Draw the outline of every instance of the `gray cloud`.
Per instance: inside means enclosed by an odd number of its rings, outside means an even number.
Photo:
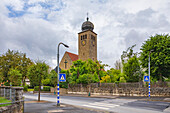
[[[134,44],[137,44],[134,51],[139,51],[142,42],[151,36],[157,33],[169,33],[170,29],[170,15],[167,14],[170,9],[168,0],[160,1],[150,0],[152,1],[144,0],[135,1],[133,0],[123,0],[119,1],[115,0],[111,1],[105,0],[83,1],[85,0],[68,0],[56,2],[54,4],[52,0],[47,0],[44,2],[40,0],[31,0],[28,2],[21,0],[14,0],[12,1],[2,1],[0,5],[0,32],[0,54],[5,53],[8,48],[11,49],[19,50],[26,53],[30,58],[36,60],[36,59],[45,60],[53,68],[56,64],[56,56],[57,44],[62,41],[70,46],[69,50],[61,46],[60,49],[60,60],[66,50],[78,54],[78,35],[77,33],[81,31],[81,27],[82,23],[86,20],[86,13],[89,12],[90,21],[94,23],[95,31],[98,35],[98,59],[103,61],[103,63],[108,64],[113,67],[116,60],[120,59],[122,52]],[[12,6],[14,11],[25,11],[24,15],[17,17],[9,17],[10,10],[5,6]],[[26,8],[23,4],[28,4],[31,6]]]

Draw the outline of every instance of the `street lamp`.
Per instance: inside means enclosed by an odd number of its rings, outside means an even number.
[[[57,70],[58,75],[57,86],[57,92],[58,90],[57,96],[58,94],[57,99],[57,106],[60,106],[59,95],[59,47],[61,43],[63,45],[67,48],[69,48],[69,46],[61,42],[58,44],[57,60],[58,72]]]
[[[149,78],[149,88],[148,86],[149,94],[149,99],[150,97],[150,55],[153,50],[150,50],[149,55],[149,61],[148,66],[149,70],[148,68]]]

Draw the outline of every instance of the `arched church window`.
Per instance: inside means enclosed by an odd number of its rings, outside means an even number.
[[[64,63],[65,63],[65,69],[67,69],[67,63],[68,63],[66,59]]]
[[[85,34],[85,39],[87,39],[87,34]]]

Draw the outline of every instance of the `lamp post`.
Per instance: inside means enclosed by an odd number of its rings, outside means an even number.
[[[149,55],[149,61],[148,66],[149,70],[148,68],[149,78],[149,88],[148,86],[149,94],[149,99],[150,97],[150,55],[153,50],[150,50]]]
[[[57,96],[58,94],[57,99],[57,106],[60,106],[59,95],[59,48],[60,44],[64,45],[65,47],[69,48],[69,46],[61,42],[58,44],[57,58],[57,64],[58,68],[57,66],[58,70],[57,72],[58,74],[57,87],[57,92],[58,90]]]

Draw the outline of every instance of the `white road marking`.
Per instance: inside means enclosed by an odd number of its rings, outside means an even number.
[[[94,105],[107,107],[115,107],[120,105],[112,104],[100,103],[95,103],[97,102],[93,103],[89,103],[89,105]]]
[[[88,105],[83,105],[83,106],[95,108],[108,110],[109,108],[100,107],[96,106]]]
[[[88,107],[101,109],[108,110],[112,108],[120,106],[121,105],[107,103],[103,101],[99,102],[97,102],[86,104],[88,105],[84,105],[82,106]]]

